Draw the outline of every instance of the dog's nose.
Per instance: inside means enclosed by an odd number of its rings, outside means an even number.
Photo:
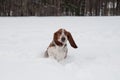
[[[63,43],[65,41],[65,37],[63,37],[61,39]]]

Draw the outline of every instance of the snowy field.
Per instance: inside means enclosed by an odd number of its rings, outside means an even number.
[[[20,17],[22,18],[16,17],[1,17],[0,20],[0,80],[120,80],[120,17]],[[64,28],[72,33],[74,39],[78,47],[77,49],[73,49],[68,42],[68,57],[64,61],[58,62],[54,60],[43,58],[42,56],[44,52],[47,48],[49,44],[52,40],[54,32],[60,28]]]

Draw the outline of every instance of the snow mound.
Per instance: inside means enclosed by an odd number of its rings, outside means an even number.
[[[48,17],[21,17],[23,18],[17,17],[6,18],[8,17],[4,18],[0,18],[0,72],[0,80],[120,80],[120,26],[120,17]],[[64,28],[71,32],[75,41],[78,45],[78,49],[74,49],[70,47],[69,42],[68,45],[68,55],[66,59],[60,62],[47,58],[43,58],[42,56],[52,39],[53,35],[54,32],[60,28]]]

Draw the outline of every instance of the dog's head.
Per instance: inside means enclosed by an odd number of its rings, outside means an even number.
[[[64,29],[60,29],[54,33],[53,41],[54,39],[54,41],[58,46],[62,46],[66,44],[67,43],[67,39],[68,40],[70,44],[73,48],[77,48],[77,46],[70,32],[69,32]]]

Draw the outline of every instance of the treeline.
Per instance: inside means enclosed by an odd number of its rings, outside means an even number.
[[[120,0],[0,0],[0,16],[119,16],[120,14]]]

